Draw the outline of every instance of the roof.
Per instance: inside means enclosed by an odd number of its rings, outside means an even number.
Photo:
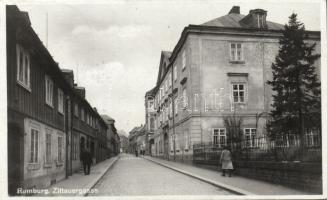
[[[169,59],[172,54],[172,52],[168,51],[162,51],[161,54],[159,67],[159,71],[157,80],[157,84],[155,85],[159,86],[166,73],[167,73],[169,64],[170,64]]]
[[[146,92],[145,96],[154,96],[158,88],[158,86],[156,86],[150,90]]]
[[[109,116],[105,114],[101,115],[102,118],[106,123],[111,124],[114,122],[115,122],[115,120]]]
[[[209,21],[202,24],[200,25],[207,26],[223,27],[234,28],[249,28],[248,26],[243,23],[240,23],[241,20],[245,17],[247,17],[245,15],[233,13],[231,13],[226,15],[225,15]],[[274,22],[266,21],[268,30],[280,30],[284,29],[284,25],[280,24]]]

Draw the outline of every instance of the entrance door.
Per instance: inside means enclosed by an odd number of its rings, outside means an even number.
[[[168,160],[169,158],[168,148],[169,146],[168,139],[168,135],[166,132],[164,135],[164,158]]]

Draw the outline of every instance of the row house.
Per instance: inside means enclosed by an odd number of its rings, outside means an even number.
[[[283,25],[265,20],[267,16],[267,11],[260,9],[251,10],[247,15],[240,14],[240,7],[234,6],[227,15],[209,21],[200,25],[190,25],[185,27],[178,42],[172,52],[161,52],[158,76],[156,86],[151,97],[154,98],[155,120],[155,132],[150,138],[152,151],[152,155],[169,159],[191,161],[193,152],[192,145],[198,143],[212,143],[219,146],[225,145],[229,137],[223,120],[234,115],[242,118],[241,130],[243,139],[249,140],[266,134],[265,126],[272,101],[272,91],[266,82],[272,78],[271,66],[279,49],[279,39],[282,35]],[[308,38],[307,43],[317,43],[316,50],[320,54],[320,31],[306,31]],[[315,63],[320,78],[320,59]],[[246,145],[252,146],[257,145],[249,141]]]
[[[146,144],[147,138],[145,133],[146,133],[145,129],[145,125],[141,125],[137,127],[135,127],[129,132],[128,141],[128,152],[134,154],[132,153],[138,152],[139,155],[141,151],[142,150],[146,150]]]
[[[32,28],[28,13],[20,11],[16,6],[6,6],[7,67],[8,145],[8,186],[10,195],[17,195],[17,188],[44,188],[67,177],[80,169],[80,154],[83,149],[88,149],[92,154],[95,163],[105,159],[100,152],[105,150],[104,139],[106,135],[107,126],[95,109],[91,107],[85,98],[85,89],[74,85],[74,76],[71,70],[61,70]]]
[[[156,111],[154,106],[155,104],[155,92],[157,91],[157,87],[156,87],[151,90],[145,93],[145,126],[146,142],[145,140],[146,144],[145,154],[150,155],[152,154],[152,150],[151,148],[154,143],[153,137],[151,140],[151,137],[154,133],[156,122],[155,123],[156,117]]]
[[[107,149],[107,153],[106,153],[108,158],[115,156],[120,153],[120,138],[117,132],[117,130],[114,123],[115,123],[115,120],[109,116],[107,115],[101,115],[102,119],[104,120],[108,127],[108,129],[106,133],[107,134],[106,143]]]
[[[121,134],[120,136],[119,134],[120,142],[120,152],[124,153],[128,153],[128,137],[125,137],[127,136]]]

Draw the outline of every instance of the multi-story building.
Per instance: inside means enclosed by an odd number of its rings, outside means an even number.
[[[8,178],[9,194],[17,196],[17,188],[44,188],[72,174],[72,172],[80,169],[80,152],[84,149],[88,149],[97,163],[105,158],[100,152],[104,151],[105,146],[100,145],[104,140],[107,126],[97,112],[90,105],[85,98],[85,89],[78,87],[74,84],[74,76],[71,70],[61,70],[32,28],[27,12],[22,12],[15,6],[7,6],[6,10],[7,38],[7,83],[8,105]]]
[[[119,136],[120,140],[120,152],[123,153],[128,153],[128,138],[124,135],[120,134]]]
[[[137,151],[139,154],[141,150],[145,150],[146,148],[146,138],[145,125],[142,125],[142,123],[139,127],[135,127],[129,132],[128,141],[128,152],[133,154],[134,153]]]
[[[120,150],[120,141],[119,136],[115,127],[115,120],[109,116],[107,115],[102,115],[103,120],[105,121],[108,127],[107,134],[107,144],[106,144],[108,149],[107,153],[107,157],[109,158],[119,154]]]
[[[153,155],[160,157],[182,160],[191,160],[193,152],[192,147],[195,143],[211,142],[217,146],[225,145],[229,136],[226,130],[224,119],[234,115],[243,118],[240,127],[242,131],[242,137],[250,141],[255,137],[266,134],[265,126],[272,99],[272,91],[266,82],[272,78],[271,66],[279,49],[279,39],[282,35],[283,25],[265,20],[267,16],[267,11],[260,9],[251,10],[247,15],[241,15],[239,6],[234,6],[227,15],[220,17],[199,25],[190,25],[185,27],[178,42],[172,52],[162,52],[160,61],[159,70],[155,93],[156,124],[155,133],[152,137],[154,141],[153,150]],[[316,51],[320,54],[320,31],[306,31],[308,38],[305,42],[317,44]],[[320,74],[320,59],[316,64]],[[250,142],[246,145],[256,145]]]
[[[146,146],[145,152],[147,155],[151,155],[151,151],[153,147],[154,143],[152,136],[154,133],[156,122],[155,123],[156,117],[156,111],[154,106],[155,102],[155,92],[157,89],[157,87],[154,88],[146,93],[145,96],[145,131],[146,137],[145,135],[146,141],[145,140]]]

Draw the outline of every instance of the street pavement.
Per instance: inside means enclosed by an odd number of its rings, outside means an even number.
[[[236,195],[228,191],[183,174],[159,165],[140,157],[135,157],[134,155],[122,154],[119,159],[115,164],[94,187],[98,192],[94,194],[89,194],[89,196],[96,195],[101,196],[110,195],[121,196],[140,195],[144,196],[149,195]]]
[[[193,177],[197,177],[197,178],[215,185],[219,185],[226,189],[229,188],[233,191],[241,191],[238,193],[242,193],[246,195],[300,195],[298,196],[307,195],[314,195],[314,194],[301,190],[294,189],[280,185],[258,180],[238,176],[234,176],[230,178],[221,176],[220,172],[208,169],[206,169],[191,165],[178,162],[170,161],[165,160],[148,156],[145,156],[145,158],[159,164],[175,170]]]

